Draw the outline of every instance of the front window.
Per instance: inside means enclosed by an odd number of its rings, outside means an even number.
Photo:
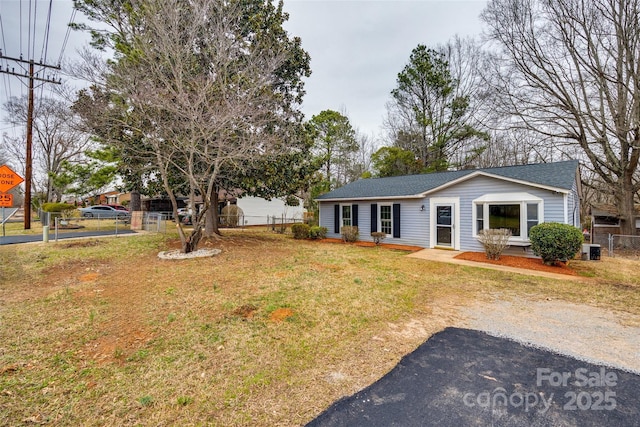
[[[345,226],[351,226],[352,223],[351,218],[351,206],[349,205],[343,205],[342,208],[342,225]]]
[[[484,229],[484,212],[483,214],[484,205],[482,204],[476,204],[476,230],[479,231]]]
[[[507,229],[511,231],[513,237],[517,240],[527,240],[532,227],[543,222],[543,200],[527,193],[508,193],[506,194],[488,194],[475,200],[473,209],[474,217],[474,233],[476,236],[478,232],[485,229]]]
[[[381,205],[380,208],[380,230],[384,233],[390,235],[392,234],[392,207],[389,205]]]
[[[539,224],[538,213],[538,204],[534,203],[528,203],[527,206],[527,237],[532,227]]]
[[[503,205],[499,204],[489,204],[489,229],[507,229],[511,231],[513,237],[518,237],[521,235],[520,212],[520,205],[516,204]]]

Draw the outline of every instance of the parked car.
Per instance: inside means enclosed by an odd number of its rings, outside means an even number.
[[[95,206],[91,206],[79,209],[82,217],[89,218],[95,217],[96,218],[128,218],[130,215],[129,211],[117,209],[111,206],[105,205],[97,205]]]
[[[128,209],[124,206],[116,204],[108,204],[105,206],[109,206],[117,210],[119,210],[129,212],[129,209]]]
[[[178,220],[183,224],[187,225],[191,225],[192,223],[192,210],[188,208],[180,208],[177,210],[178,216]]]

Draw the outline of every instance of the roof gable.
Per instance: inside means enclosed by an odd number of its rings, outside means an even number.
[[[572,189],[576,179],[578,160],[569,161],[469,170],[440,172],[427,174],[379,178],[362,179],[349,184],[318,197],[317,200],[370,199],[420,198],[430,193],[472,178],[479,175],[489,176],[554,191],[568,192]]]

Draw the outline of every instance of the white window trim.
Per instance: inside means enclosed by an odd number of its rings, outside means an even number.
[[[344,220],[343,211],[344,213],[343,207],[347,205],[350,209],[350,215],[349,219],[350,219],[351,226],[353,226],[353,205],[348,203],[343,203],[345,204],[340,204],[340,228],[344,227]]]
[[[520,220],[521,236],[510,237],[509,241],[515,243],[529,242],[527,231],[527,204],[538,204],[538,224],[544,223],[544,199],[524,192],[519,192],[515,193],[506,193],[486,194],[472,201],[472,237],[478,238],[477,221],[476,205],[483,204],[483,223],[484,229],[489,229],[489,205],[516,204],[520,204]]]
[[[393,236],[393,229],[394,219],[393,208],[393,204],[383,203],[378,203],[377,216],[378,231],[382,231],[382,227],[381,208],[383,206],[388,206],[390,207],[391,219],[390,217],[391,223],[391,232],[390,234],[386,234],[387,238]]]

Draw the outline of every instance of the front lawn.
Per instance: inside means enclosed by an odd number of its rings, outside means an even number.
[[[177,261],[158,260],[157,252],[179,246],[170,236],[154,235],[0,247],[0,425],[47,423],[54,425],[301,425],[311,420],[335,400],[363,388],[389,371],[397,362],[435,332],[457,321],[459,307],[490,298],[553,298],[599,306],[640,316],[640,284],[637,274],[638,262],[610,259],[599,262],[574,262],[585,282],[553,280],[407,258],[406,252],[380,247],[363,247],[298,240],[259,230],[237,231],[210,245],[224,250],[216,257]]]

